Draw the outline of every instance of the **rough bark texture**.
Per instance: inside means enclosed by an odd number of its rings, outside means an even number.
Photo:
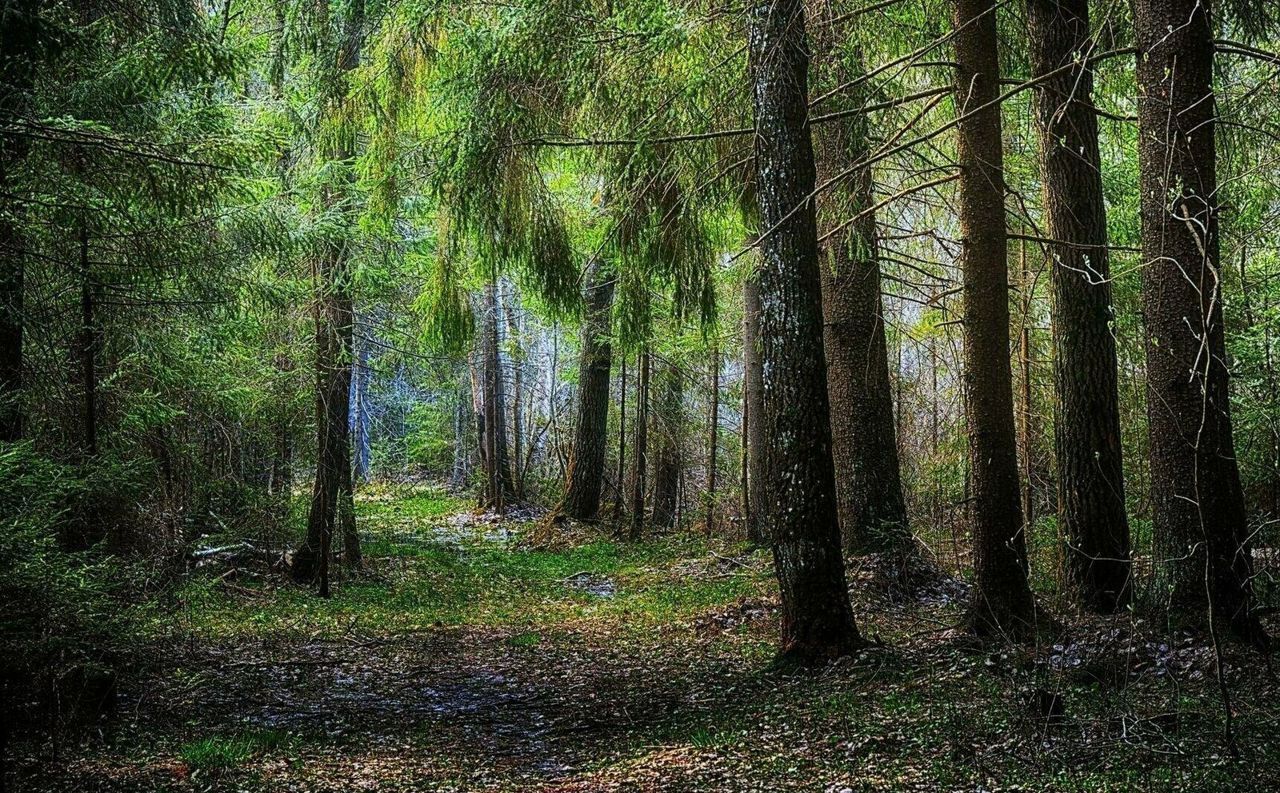
[[[581,332],[578,401],[573,444],[567,471],[565,495],[558,511],[562,514],[580,520],[594,520],[599,512],[607,449],[607,426],[611,367],[610,318],[614,289],[614,278],[597,259],[588,266],[585,282],[585,313]]]
[[[649,380],[651,363],[650,354],[647,349],[638,354],[638,378],[636,400],[636,413],[633,423],[633,435],[634,457],[632,480],[630,537],[634,540],[641,538],[645,515],[646,473],[648,452],[648,439],[647,435],[648,413]]]
[[[292,576],[296,582],[308,582],[319,578],[322,595],[327,594],[329,557],[334,531],[341,532],[345,563],[351,565],[359,564],[361,555],[355,525],[351,472],[350,413],[354,328],[353,290],[350,252],[343,241],[330,242],[316,262],[316,296],[315,300],[317,403],[317,470],[312,492],[306,537],[293,555]],[[349,74],[359,66],[364,24],[364,0],[356,0],[348,9],[337,48],[337,70],[328,89],[325,112],[339,116],[347,99]],[[328,160],[345,163],[355,155],[340,143],[327,152]],[[331,190],[326,190],[321,200],[332,206],[342,199]]]
[[[758,283],[753,277],[743,283],[744,300],[744,447],[746,478],[747,485],[744,489],[745,514],[748,541],[755,545],[763,545],[769,542],[767,526],[761,516],[761,507],[764,497],[764,427],[762,419],[763,373],[760,350],[759,328],[760,320],[760,295]]]
[[[720,379],[721,361],[719,347],[714,347],[711,352],[711,365],[712,369],[708,434],[707,488],[706,501],[706,530],[709,534],[714,532],[716,518],[718,466],[720,399]]]
[[[1091,610],[1108,613],[1126,605],[1130,596],[1130,539],[1125,509],[1116,348],[1112,330],[1112,295],[1097,119],[1092,99],[1093,69],[1088,63],[1091,47],[1087,0],[1028,0],[1027,23],[1032,67],[1035,78],[1072,64],[1040,85],[1035,94],[1047,237],[1059,242],[1050,244],[1056,406],[1055,429],[1059,530],[1066,539],[1065,564],[1080,604]]]
[[[909,553],[914,546],[903,497],[881,296],[881,274],[877,252],[875,218],[868,210],[874,201],[872,175],[869,165],[820,195],[818,205],[819,229],[824,233],[857,216],[857,220],[825,240],[820,251],[824,337],[838,511],[845,548],[857,551]],[[866,117],[855,115],[815,127],[814,140],[818,183],[823,183],[868,157]],[[809,0],[815,24],[812,68],[819,92],[832,89],[850,78],[839,59],[834,38],[833,7],[825,0]],[[837,112],[854,107],[858,97],[840,93],[825,101],[822,112]]]
[[[483,438],[487,479],[486,506],[502,512],[514,498],[506,426],[506,391],[502,368],[500,331],[501,327],[500,308],[496,279],[491,279],[485,289],[482,326],[482,337],[484,368],[484,405]]]
[[[959,221],[962,235],[965,361],[963,382],[966,395],[971,483],[970,513],[975,573],[972,624],[981,635],[1027,636],[1033,623],[1034,607],[1026,576],[1026,556],[1019,488],[1010,359],[1008,273],[1000,108],[998,104],[998,50],[995,0],[956,0],[955,11],[956,95],[960,112],[973,114],[958,126],[957,160],[960,166]]]
[[[663,361],[658,373],[659,389],[652,416],[652,428],[656,445],[652,495],[652,511],[651,520],[654,526],[661,528],[671,528],[676,524],[678,507],[683,449],[681,434],[684,429],[683,412],[683,373],[670,361]]]
[[[1144,266],[1142,288],[1146,335],[1151,483],[1157,595],[1176,620],[1200,625],[1227,624],[1249,640],[1262,641],[1262,632],[1252,611],[1251,560],[1242,490],[1233,444],[1223,326],[1216,172],[1213,79],[1214,44],[1210,5],[1204,0],[1136,0],[1135,7],[1138,59],[1141,210]]]
[[[810,197],[815,187],[814,159],[808,123],[808,60],[803,0],[758,0],[749,11],[749,49],[752,72],[758,200],[761,214],[760,345],[764,384],[760,421],[768,443],[763,450],[763,496],[755,508],[769,524],[782,604],[780,659],[786,663],[820,663],[850,653],[860,642],[849,601],[840,546],[822,334],[822,310],[815,207]]]

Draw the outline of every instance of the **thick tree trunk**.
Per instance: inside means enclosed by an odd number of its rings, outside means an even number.
[[[810,197],[815,187],[815,170],[808,118],[808,56],[802,0],[757,0],[749,10],[749,54],[752,70],[758,200],[761,214],[760,347],[765,380],[760,418],[767,443],[764,449],[764,497],[754,507],[769,524],[782,602],[780,662],[802,664],[821,663],[850,653],[860,642],[848,596],[837,515],[826,375],[822,335],[823,321],[815,207]]]
[[[1253,610],[1252,565],[1241,484],[1233,444],[1223,320],[1213,90],[1214,32],[1207,0],[1135,0],[1135,21],[1138,47],[1139,145],[1143,255],[1142,285],[1148,379],[1148,409],[1157,595],[1176,621],[1200,625],[1227,624],[1241,637],[1260,643],[1265,638]]]
[[[609,339],[610,321],[615,280],[599,260],[593,260],[587,269],[584,300],[585,308],[581,336],[577,417],[564,497],[558,510],[561,514],[579,520],[595,520],[599,512],[602,486],[606,462],[607,428],[612,351]]]
[[[664,361],[658,372],[659,390],[652,423],[657,447],[655,458],[652,500],[652,522],[655,527],[670,529],[676,524],[683,455],[683,446],[680,434],[683,430],[683,374],[672,362]]]
[[[513,493],[506,430],[506,391],[501,362],[500,313],[496,280],[491,279],[485,289],[484,315],[482,325],[482,339],[484,366],[484,410],[483,437],[487,478],[487,492],[486,505],[502,514],[513,499]]]
[[[1087,0],[1028,0],[1027,23],[1033,76],[1037,78],[1071,65],[1039,85],[1035,95],[1047,236],[1056,241],[1050,244],[1056,403],[1055,430],[1059,530],[1066,539],[1066,568],[1081,605],[1093,611],[1110,612],[1127,605],[1130,597],[1130,539],[1125,509],[1116,345],[1112,331],[1112,295],[1097,119],[1092,99],[1093,75]]]
[[[646,474],[648,453],[649,381],[651,362],[651,355],[647,348],[639,354],[637,364],[639,368],[636,401],[636,415],[633,421],[633,436],[634,458],[632,480],[630,539],[637,540],[641,537],[645,518]]]
[[[758,281],[752,276],[743,285],[744,315],[743,327],[744,371],[744,423],[743,434],[746,486],[744,490],[744,515],[747,525],[747,540],[754,545],[766,545],[769,541],[768,527],[762,516],[762,505],[765,497],[764,438],[763,409],[762,404],[764,388],[760,346],[760,293]]]
[[[825,233],[856,217],[855,221],[826,239],[820,251],[824,328],[824,342],[831,413],[832,449],[836,477],[837,506],[845,548],[856,551],[907,554],[914,550],[902,488],[881,294],[881,275],[877,249],[871,168],[867,165],[822,194],[818,202],[819,229]],[[866,117],[855,115],[816,127],[814,137],[818,183],[823,183],[863,161],[868,155]],[[834,8],[824,0],[809,0],[816,21],[812,59],[817,91],[825,93],[849,79],[835,46]],[[835,94],[824,105],[824,112],[844,111],[857,106],[857,95]]]
[[[1027,581],[1025,540],[1020,502],[1010,358],[1008,272],[1000,107],[997,103],[999,81],[997,25],[994,0],[955,0],[956,95],[959,112],[973,115],[959,124],[957,159],[960,166],[959,221],[962,235],[965,357],[964,386],[967,397],[969,448],[972,495],[970,499],[975,577],[972,618],[975,629],[982,635],[1027,636],[1034,623],[1034,604]]]

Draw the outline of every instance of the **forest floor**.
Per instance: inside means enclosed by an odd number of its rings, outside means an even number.
[[[11,790],[443,791],[998,790],[1272,790],[1280,786],[1280,685],[1264,659],[1232,645],[1226,649],[1238,758],[1228,750],[1212,648],[1190,637],[1154,638],[1131,618],[1075,623],[1057,643],[1029,649],[978,647],[959,629],[966,587],[954,579],[908,597],[892,597],[855,566],[852,585],[860,626],[876,646],[820,673],[785,674],[768,666],[779,626],[769,555],[693,534],[627,544],[584,529],[553,549],[529,546],[530,524],[496,522],[433,490],[368,494],[359,503],[369,572],[338,584],[327,601],[269,574],[203,567],[171,602],[154,611],[151,643],[121,679],[120,705],[107,727],[73,738],[21,737],[7,749]]]

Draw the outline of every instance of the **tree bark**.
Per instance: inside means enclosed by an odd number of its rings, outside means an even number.
[[[513,497],[506,429],[506,392],[501,362],[500,341],[501,320],[496,278],[491,278],[485,289],[485,301],[482,328],[484,364],[484,416],[483,435],[486,454],[487,490],[487,506],[502,514]]]
[[[636,415],[633,421],[633,435],[634,457],[632,481],[630,539],[637,540],[641,537],[645,518],[646,474],[648,452],[649,382],[651,362],[651,355],[647,347],[639,354],[637,364],[639,368],[636,399]]]
[[[973,114],[959,124],[957,152],[959,167],[959,221],[962,237],[965,354],[964,383],[968,413],[969,458],[972,484],[970,503],[975,574],[972,613],[973,626],[980,635],[1028,636],[1034,624],[1034,606],[1026,575],[1027,560],[1019,488],[1010,359],[1008,272],[1000,107],[996,102],[999,88],[998,47],[995,0],[956,0],[954,18],[957,112]]]
[[[328,240],[316,263],[316,294],[315,298],[317,394],[317,468],[309,514],[307,535],[293,556],[292,576],[296,582],[307,582],[319,578],[321,596],[327,596],[329,559],[334,531],[341,532],[346,565],[358,565],[361,557],[355,523],[351,470],[350,415],[354,329],[354,312],[352,272],[347,240]],[[326,90],[324,112],[335,118],[341,117],[348,98],[350,73],[359,66],[364,24],[364,1],[355,0],[348,10],[336,48],[337,70]],[[326,159],[344,164],[355,155],[340,142],[326,152]],[[321,199],[326,206],[336,206],[342,199],[333,189],[323,188]],[[354,175],[347,173],[346,180],[351,184]]]
[[[97,358],[101,341],[97,318],[98,287],[93,277],[89,249],[89,237],[87,229],[82,225],[78,233],[79,257],[79,266],[81,278],[81,318],[78,343],[80,360],[82,397],[81,411],[82,431],[82,449],[86,460],[97,456],[98,449],[97,408]]]
[[[764,387],[760,347],[760,297],[759,284],[754,276],[745,281],[743,287],[744,311],[743,332],[744,366],[744,429],[743,434],[746,486],[743,490],[748,543],[759,546],[769,542],[767,526],[762,517],[765,474],[763,451],[765,447],[762,403]]]
[[[1233,443],[1222,303],[1215,148],[1214,35],[1209,1],[1201,0],[1135,0],[1135,23],[1138,48],[1139,144],[1143,254],[1142,288],[1148,380],[1147,392],[1157,595],[1176,621],[1210,627],[1223,622],[1247,640],[1262,642],[1265,638],[1253,609],[1252,566],[1242,489]]]
[[[718,344],[711,349],[711,401],[708,434],[708,450],[706,516],[706,530],[708,534],[714,533],[716,516],[717,496],[720,396],[720,375],[721,365],[720,350]]]
[[[815,168],[808,118],[808,61],[803,0],[756,0],[749,10],[749,56],[751,61],[758,199],[761,217],[760,346],[764,385],[760,420],[768,444],[763,448],[764,498],[755,508],[769,524],[782,604],[780,661],[789,664],[818,664],[851,653],[860,642],[848,596],[841,549],[832,460],[815,206],[810,197],[815,187]]]
[[[874,214],[867,210],[873,205],[873,177],[869,166],[863,167],[818,197],[819,230],[829,231],[856,216],[857,220],[827,239],[820,248],[825,350],[839,519],[845,548],[859,552],[910,553],[914,548],[903,497],[881,293],[881,279]],[[818,183],[825,183],[868,157],[866,117],[855,115],[817,126],[814,137]],[[849,78],[837,55],[833,7],[823,0],[809,0],[816,18],[812,70],[820,91],[831,90]],[[860,98],[843,91],[828,98],[823,112],[836,112],[856,107]]]
[[[1033,76],[1038,79],[1065,66],[1071,66],[1042,82],[1033,97],[1039,129],[1046,234],[1050,242],[1056,408],[1055,433],[1059,532],[1066,538],[1066,569],[1078,600],[1087,609],[1107,613],[1124,607],[1130,600],[1130,538],[1125,508],[1116,347],[1112,329],[1112,292],[1097,120],[1092,95],[1091,39],[1087,0],[1028,0],[1027,25]]]
[[[607,428],[612,351],[609,339],[614,279],[599,260],[593,260],[587,268],[584,301],[585,308],[581,336],[579,372],[579,392],[573,445],[566,476],[566,490],[558,512],[574,519],[586,521],[597,519],[599,511],[606,460]]]
[[[683,446],[680,434],[683,430],[683,375],[677,366],[669,361],[664,361],[658,371],[659,391],[652,422],[657,448],[655,457],[651,521],[654,526],[666,529],[672,528],[676,523],[683,454]]]

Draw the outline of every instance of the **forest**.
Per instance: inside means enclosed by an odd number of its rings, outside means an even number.
[[[51,791],[1268,791],[1280,788],[1280,681],[1271,657],[1280,616],[1280,2],[1256,0],[0,0],[0,791]]]

